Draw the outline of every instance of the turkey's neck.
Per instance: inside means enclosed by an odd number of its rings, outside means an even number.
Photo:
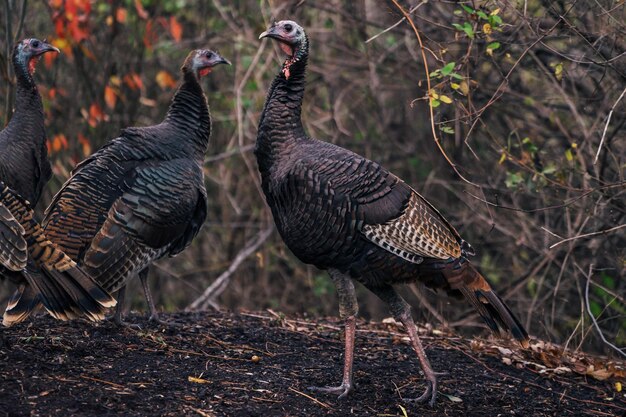
[[[302,125],[301,116],[302,104],[305,87],[305,76],[308,57],[308,50],[303,50],[298,60],[290,66],[288,80],[282,70],[273,81],[260,119],[255,152],[262,173],[270,168],[272,163],[289,153],[291,147],[299,140],[307,137]]]
[[[14,67],[17,80],[15,104],[14,112],[7,128],[11,130],[16,129],[15,134],[10,135],[13,140],[34,142],[35,145],[43,145],[45,141],[44,118],[42,101],[33,77],[25,66],[14,60]]]
[[[165,122],[170,124],[181,130],[188,135],[197,151],[203,156],[207,149],[211,130],[211,123],[209,109],[206,97],[203,92],[198,80],[193,73],[184,71],[184,81],[175,94],[165,119]]]

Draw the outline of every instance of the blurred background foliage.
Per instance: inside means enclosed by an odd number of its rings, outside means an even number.
[[[42,1],[8,0],[0,6],[2,25],[0,44],[0,125],[5,126],[11,112],[15,83],[9,57],[14,41],[28,36],[45,37],[63,51],[57,58],[47,53],[36,74],[45,109],[50,152],[55,174],[38,209],[42,211],[77,163],[116,135],[123,126],[156,124],[163,118],[179,78],[178,68],[191,48],[214,48],[233,62],[233,67],[220,67],[203,81],[213,116],[213,132],[205,169],[210,204],[208,221],[191,247],[176,258],[159,261],[151,273],[158,305],[165,310],[183,310],[227,270],[205,304],[235,309],[276,309],[290,314],[337,315],[334,288],[324,272],[302,264],[286,248],[276,232],[258,248],[272,222],[260,191],[253,151],[257,123],[269,86],[283,59],[274,45],[257,37],[274,19],[291,18],[305,26],[311,42],[307,93],[303,110],[304,125],[311,136],[336,143],[381,162],[431,200],[477,250],[476,262],[534,335],[574,347],[610,353],[599,332],[617,346],[626,346],[626,232],[625,163],[626,7],[623,1],[602,0],[592,1],[401,1],[420,30],[429,67],[427,75],[415,33],[402,17],[393,1],[366,0],[235,1],[153,0],[58,0]],[[403,289],[421,321],[473,333],[483,325],[467,304],[450,301],[415,285]],[[384,306],[363,288],[359,288],[362,316],[379,319],[388,315]],[[429,102],[433,105],[435,130],[447,155],[468,182],[456,175],[437,147],[430,129]],[[145,309],[137,283],[130,292],[133,308]],[[12,289],[5,283],[0,296],[5,300]],[[589,313],[598,321],[595,329]]]

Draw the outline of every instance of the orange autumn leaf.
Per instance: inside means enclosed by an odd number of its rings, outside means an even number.
[[[160,70],[157,74],[155,78],[157,83],[162,89],[166,89],[175,87],[176,86],[176,82],[170,73],[164,70]]]
[[[170,21],[170,32],[172,36],[177,43],[181,41],[182,37],[183,29],[182,25],[179,23],[175,16],[171,16]]]
[[[118,8],[116,12],[116,19],[118,23],[122,23],[120,24],[126,23],[127,19],[127,12],[126,8]]]
[[[135,8],[139,17],[142,19],[148,19],[149,15],[143,6],[141,2],[141,0],[135,0],[134,5],[135,3]]]
[[[123,80],[126,85],[132,90],[142,89],[143,85],[141,78],[137,73],[132,72],[125,75],[124,74]]]
[[[66,149],[68,148],[68,144],[67,139],[64,134],[56,134],[58,135],[54,135],[51,141],[51,147],[53,152],[58,152],[62,150],[62,149]]]
[[[98,103],[94,103],[90,106],[88,114],[84,115],[87,119],[88,123],[91,127],[96,127],[101,121],[105,120],[105,115],[101,107]]]
[[[82,146],[82,150],[85,157],[90,155],[91,153],[91,145],[89,140],[82,133],[78,133],[78,141]]]
[[[106,105],[111,109],[114,109],[116,104],[117,96],[114,89],[110,86],[106,84],[104,91],[104,97]]]

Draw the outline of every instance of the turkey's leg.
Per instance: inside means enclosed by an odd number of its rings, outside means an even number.
[[[358,303],[356,297],[354,285],[350,277],[334,269],[330,269],[329,274],[335,284],[339,302],[339,308],[340,316],[344,321],[345,344],[344,349],[344,362],[342,384],[336,387],[309,387],[309,389],[314,390],[339,394],[339,398],[344,398],[354,389],[353,374],[354,345],[355,339],[356,317],[358,310]]]
[[[417,355],[427,383],[427,387],[424,393],[414,401],[423,402],[429,401],[430,406],[434,405],[437,394],[437,381],[436,374],[433,370],[427,357],[424,349],[418,336],[416,327],[411,314],[411,307],[395,290],[391,285],[380,287],[367,287],[383,301],[387,303],[394,318],[403,324],[409,336],[413,348]]]
[[[123,312],[125,303],[125,295],[126,287],[124,286],[118,290],[116,298],[117,300],[117,305],[114,314],[110,319],[112,319],[114,323],[120,326],[140,329],[140,326],[136,324],[131,324],[125,321],[123,316]]]
[[[138,273],[141,282],[146,300],[149,307],[150,313],[149,321],[155,322],[167,326],[178,326],[178,324],[174,323],[161,319],[155,305],[148,283],[148,276],[149,268],[147,267]]]

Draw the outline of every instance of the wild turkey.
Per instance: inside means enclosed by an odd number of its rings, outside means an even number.
[[[120,290],[115,320],[122,325],[121,309],[126,281],[138,274],[142,282],[153,321],[160,321],[147,284],[148,267],[153,261],[166,255],[174,256],[186,248],[198,232],[207,215],[207,198],[203,174],[203,161],[209,140],[211,123],[207,101],[200,84],[201,77],[207,75],[216,64],[231,64],[218,54],[209,50],[193,50],[182,65],[183,82],[174,96],[164,122],[154,126],[125,128],[119,138],[114,139],[91,156],[76,166],[70,178],[56,195],[46,211],[44,226],[47,235],[54,241],[62,242],[62,249],[109,292]]]
[[[352,279],[357,280],[389,305],[392,315],[405,326],[427,380],[427,389],[418,400],[434,404],[437,390],[437,380],[418,337],[409,306],[393,288],[394,284],[419,281],[431,288],[444,290],[453,295],[465,296],[493,331],[507,330],[526,347],[528,335],[518,320],[467,258],[474,253],[471,247],[430,203],[403,181],[376,163],[340,147],[308,137],[301,123],[301,108],[305,87],[305,73],[309,47],[308,38],[301,26],[289,20],[276,23],[259,36],[274,39],[288,56],[270,88],[260,120],[255,151],[262,180],[262,187],[280,234],[291,251],[303,262],[328,270],[337,290],[341,316],[345,321],[345,347],[343,380],[339,387],[312,388],[346,396],[353,388],[352,371],[355,325],[358,306]]]
[[[12,59],[17,80],[15,110],[9,123],[0,133],[0,226],[0,275],[20,285],[19,293],[27,292],[33,296],[24,298],[33,301],[34,294],[40,296],[46,309],[56,318],[65,320],[83,315],[93,320],[103,319],[104,308],[115,305],[115,300],[102,290],[45,236],[40,226],[35,220],[29,201],[36,205],[45,184],[53,174],[47,156],[46,138],[42,103],[33,75],[37,61],[42,54],[53,51],[60,52],[57,48],[37,39],[25,39],[17,44],[13,52]],[[9,326],[27,317],[26,310],[20,310],[10,301],[3,323]]]

